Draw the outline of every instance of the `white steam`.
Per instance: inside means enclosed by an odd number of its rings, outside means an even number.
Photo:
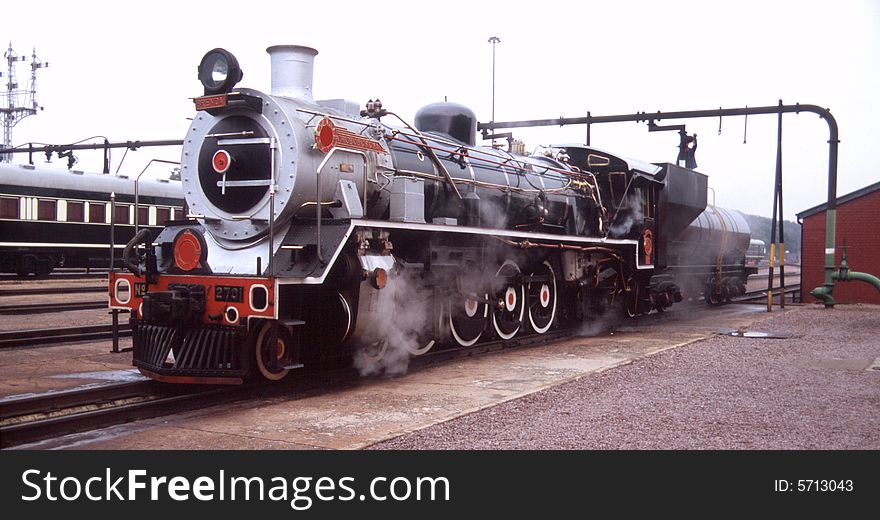
[[[578,329],[576,336],[581,337],[595,337],[609,334],[613,334],[613,332],[621,322],[622,315],[620,309],[615,309],[596,314],[588,317],[581,325]]]
[[[424,349],[427,342],[424,332],[426,328],[432,299],[432,291],[424,287],[417,273],[412,273],[405,271],[390,275],[386,287],[382,289],[365,291],[359,304],[361,308],[359,320],[364,319],[358,326],[360,336],[354,358],[354,366],[362,376],[383,374],[393,376],[405,374],[408,368],[410,358],[414,353]]]

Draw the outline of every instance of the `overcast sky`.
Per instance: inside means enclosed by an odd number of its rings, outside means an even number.
[[[49,67],[38,74],[38,99],[46,110],[17,124],[12,142],[70,143],[99,134],[113,141],[183,138],[194,110],[190,98],[203,93],[195,72],[203,53],[217,46],[235,53],[245,74],[240,85],[269,91],[269,60],[265,47],[277,44],[304,44],[317,49],[314,84],[315,98],[345,98],[362,103],[379,96],[386,107],[411,120],[420,106],[445,99],[472,107],[481,121],[491,120],[492,47],[487,38],[496,35],[496,121],[512,120],[646,112],[742,107],[802,103],[828,107],[840,126],[839,196],[880,180],[877,152],[880,141],[880,0],[687,2],[657,1],[426,2],[400,1],[168,2],[50,2],[35,0],[4,5],[3,49],[10,40],[16,53],[29,56],[33,47]],[[776,152],[776,116],[754,116],[749,118],[744,145],[745,118],[724,118],[718,135],[719,119],[683,121],[699,136],[698,169],[708,175],[718,205],[770,216]],[[827,200],[828,125],[813,113],[783,116],[784,209],[786,217]],[[618,154],[653,162],[676,161],[678,139],[675,132],[649,133],[645,124],[622,123],[592,127],[592,145]],[[530,149],[542,144],[585,141],[585,126],[515,131]],[[145,149],[129,155],[120,171],[136,176],[151,158],[179,159],[178,150]],[[78,168],[101,169],[100,154],[82,152]],[[167,166],[153,165],[147,175],[167,175]],[[24,83],[30,69],[18,68],[19,82]],[[123,154],[114,151],[113,171]]]

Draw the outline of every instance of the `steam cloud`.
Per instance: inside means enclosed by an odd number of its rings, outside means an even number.
[[[433,295],[432,291],[423,285],[418,275],[404,270],[396,274],[391,275],[385,288],[374,292],[368,302],[361,301],[360,306],[368,305],[369,316],[354,356],[354,366],[362,376],[385,374],[389,376],[406,374],[412,352],[423,348],[428,340],[424,336]]]

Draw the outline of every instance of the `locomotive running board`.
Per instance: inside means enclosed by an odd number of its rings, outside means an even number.
[[[322,242],[320,246],[326,263],[321,267],[312,262],[295,270],[276,271],[278,285],[318,284],[323,283],[329,272],[329,267],[334,264],[352,233],[357,228],[395,229],[483,236],[534,241],[546,241],[587,246],[617,246],[630,247],[637,251],[639,241],[630,239],[606,239],[500,229],[490,229],[465,226],[455,226],[436,224],[353,219],[345,221],[326,222],[322,224]],[[294,224],[284,241],[282,247],[299,248],[306,245],[317,245],[315,240],[294,232],[298,227]],[[654,269],[654,265],[640,263],[640,255],[636,254],[636,268],[642,270]],[[332,255],[328,254],[332,247]]]

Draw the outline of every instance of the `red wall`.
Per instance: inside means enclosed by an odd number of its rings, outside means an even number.
[[[835,267],[839,267],[842,256],[844,240],[847,246],[847,260],[851,270],[868,273],[880,278],[880,189],[837,206],[837,218]],[[826,214],[824,211],[803,219],[802,267],[802,297],[805,302],[813,301],[808,292],[824,283],[824,259]],[[880,304],[880,292],[870,284],[860,281],[851,281],[847,282],[835,281],[833,296],[837,303],[867,303]]]

